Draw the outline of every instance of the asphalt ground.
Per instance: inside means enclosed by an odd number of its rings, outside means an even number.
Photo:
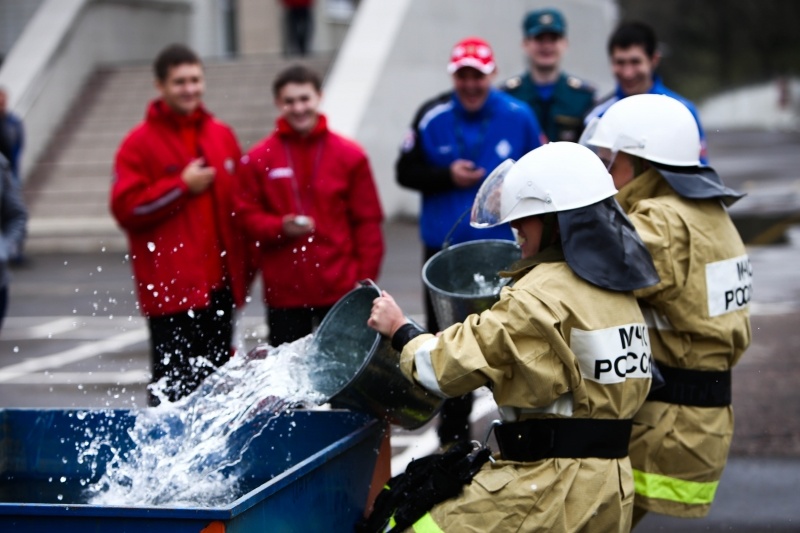
[[[649,516],[636,531],[800,531],[800,384],[800,360],[796,356],[800,341],[800,226],[792,225],[800,203],[797,174],[800,167],[799,134],[777,132],[709,133],[711,160],[728,184],[751,193],[730,211],[742,233],[750,232],[767,243],[747,246],[754,270],[754,293],[751,305],[754,342],[734,371],[735,434],[729,462],[709,517],[703,520],[683,520]],[[8,317],[0,334],[0,408],[26,407],[35,408],[138,408],[146,405],[145,386],[148,376],[147,329],[137,310],[129,263],[124,254],[108,251],[92,253],[33,253],[24,267],[13,271]],[[386,224],[387,253],[379,285],[393,294],[409,316],[422,320],[421,250],[414,221],[396,220]],[[432,423],[415,431],[393,430],[393,470],[400,471],[409,460],[436,451],[436,439]],[[238,341],[244,351],[265,339],[264,313],[260,301],[260,286],[253,287],[253,300],[240,316]],[[483,390],[473,413],[475,438],[481,438],[489,421],[495,417],[492,400]]]

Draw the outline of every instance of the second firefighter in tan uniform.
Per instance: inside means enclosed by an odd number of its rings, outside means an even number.
[[[752,340],[748,307],[751,291],[751,269],[745,247],[724,206],[742,196],[723,185],[713,169],[699,166],[700,141],[692,114],[679,102],[663,95],[638,95],[623,100],[611,107],[588,134],[587,144],[605,149],[619,193],[616,198],[630,218],[651,253],[661,280],[657,285],[636,291],[650,328],[654,356],[667,386],[653,391],[635,418],[630,452],[636,480],[637,517],[647,511],[685,517],[701,517],[707,515],[725,464],[733,433],[733,411],[731,405],[730,372]]]
[[[436,394],[451,398],[488,384],[505,423],[496,430],[501,452],[497,462],[486,463],[458,497],[438,504],[414,525],[414,531],[554,531],[629,531],[632,510],[633,482],[625,439],[630,435],[630,421],[647,395],[651,382],[650,347],[644,319],[631,291],[657,282],[651,259],[612,196],[616,192],[601,162],[587,149],[573,143],[550,143],[527,154],[507,170],[496,169],[476,198],[476,206],[494,204],[500,211],[483,217],[473,207],[473,223],[484,226],[510,222],[520,235],[522,260],[512,267],[513,286],[502,289],[500,299],[491,309],[446,329],[439,335],[411,333],[401,354],[401,369],[406,376]],[[370,325],[394,339],[413,329],[389,295],[385,294],[374,305]],[[526,439],[527,429],[551,439]]]

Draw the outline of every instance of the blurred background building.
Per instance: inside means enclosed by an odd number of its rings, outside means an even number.
[[[125,133],[142,118],[147,101],[155,96],[150,62],[165,44],[182,41],[199,51],[206,63],[208,108],[234,127],[245,150],[274,126],[271,80],[289,62],[302,61],[325,73],[324,106],[334,128],[358,140],[369,153],[387,215],[396,219],[385,224],[389,249],[380,281],[416,319],[422,320],[416,217],[419,197],[395,185],[393,165],[406,130],[419,103],[451,86],[445,68],[452,44],[469,34],[487,38],[496,50],[500,81],[523,71],[521,20],[529,9],[556,5],[568,18],[570,46],[564,69],[595,84],[601,97],[614,87],[606,52],[606,38],[620,19],[640,19],[656,27],[664,60],[659,70],[667,86],[697,102],[708,137],[711,161],[729,185],[749,193],[729,211],[745,241],[754,267],[753,344],[735,371],[736,434],[731,461],[710,519],[693,524],[682,521],[650,528],[659,531],[797,531],[800,521],[795,496],[800,488],[800,403],[798,399],[800,321],[800,178],[800,33],[794,28],[800,17],[800,3],[795,0],[443,0],[314,0],[311,55],[287,57],[284,53],[281,0],[0,0],[0,85],[8,90],[11,110],[25,120],[28,136],[22,164],[25,194],[31,214],[28,248],[33,266],[15,272],[10,308],[1,339],[0,398],[4,406],[143,406],[148,373],[147,328],[138,313],[123,236],[107,211],[113,156]],[[392,436],[399,464],[434,451],[438,440],[433,429],[424,434]],[[244,340],[251,343],[264,339],[263,308],[257,298],[239,320]],[[488,401],[479,415],[487,425],[494,410]]]
[[[244,149],[272,129],[274,117],[270,86],[274,74],[290,62],[305,61],[325,74],[324,106],[333,128],[360,141],[370,156],[388,217],[417,215],[418,196],[395,185],[393,164],[404,133],[418,104],[451,84],[445,68],[451,45],[464,36],[479,35],[492,43],[499,65],[499,81],[524,70],[520,23],[526,11],[555,4],[566,14],[570,44],[564,69],[597,85],[599,97],[614,87],[606,55],[606,38],[621,18],[640,18],[656,27],[665,57],[661,71],[667,85],[700,103],[702,118],[708,130],[732,127],[776,127],[796,130],[800,124],[800,87],[798,83],[800,39],[790,26],[800,18],[800,4],[789,0],[680,2],[616,0],[502,0],[315,0],[310,56],[287,56],[283,39],[283,4],[278,0],[0,0],[0,83],[9,93],[9,109],[24,119],[27,135],[21,168],[31,215],[29,249],[53,251],[64,249],[124,249],[122,238],[106,210],[112,159],[121,137],[141,118],[146,102],[154,96],[150,63],[162,46],[182,41],[197,50],[207,63],[207,104],[210,110],[235,128]]]

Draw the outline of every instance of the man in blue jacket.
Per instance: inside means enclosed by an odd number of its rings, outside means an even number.
[[[610,37],[607,48],[611,64],[612,71],[617,82],[614,92],[602,99],[586,117],[585,122],[587,124],[594,119],[602,116],[609,107],[623,98],[638,94],[660,94],[669,96],[683,103],[690,111],[694,117],[700,133],[701,146],[700,163],[708,164],[706,139],[697,110],[692,102],[666,87],[656,72],[661,56],[657,49],[657,40],[654,30],[649,26],[640,22],[628,22],[620,25]]]
[[[452,77],[453,89],[425,102],[417,112],[404,142],[396,167],[397,180],[402,186],[422,192],[420,232],[424,247],[424,261],[447,246],[480,239],[514,239],[510,227],[505,225],[489,230],[478,230],[469,226],[469,214],[475,195],[489,172],[506,159],[517,159],[542,144],[544,138],[534,114],[526,104],[493,87],[497,70],[490,44],[481,39],[473,37],[462,40],[455,45],[447,68]],[[438,436],[442,445],[470,439],[468,419],[472,401],[471,395],[446,401],[442,410]],[[427,331],[438,331],[451,324],[437,324],[429,296],[425,293]]]

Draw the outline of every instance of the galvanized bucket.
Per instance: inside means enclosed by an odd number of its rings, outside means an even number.
[[[327,314],[314,335],[312,351],[315,357],[324,358],[325,375],[311,375],[316,389],[330,398],[329,402],[332,406],[366,412],[407,429],[414,429],[426,423],[436,414],[441,406],[442,400],[406,379],[402,374],[399,367],[400,354],[393,349],[389,340],[367,326],[373,300],[382,293],[374,284],[366,283],[342,297]]]
[[[439,327],[443,329],[463,320],[471,314],[481,312],[492,307],[499,298],[500,290],[507,280],[499,277],[498,272],[508,268],[516,261],[520,259],[520,248],[516,243],[507,240],[487,239],[453,245],[437,253],[426,262],[422,270],[422,278],[429,292]]]

